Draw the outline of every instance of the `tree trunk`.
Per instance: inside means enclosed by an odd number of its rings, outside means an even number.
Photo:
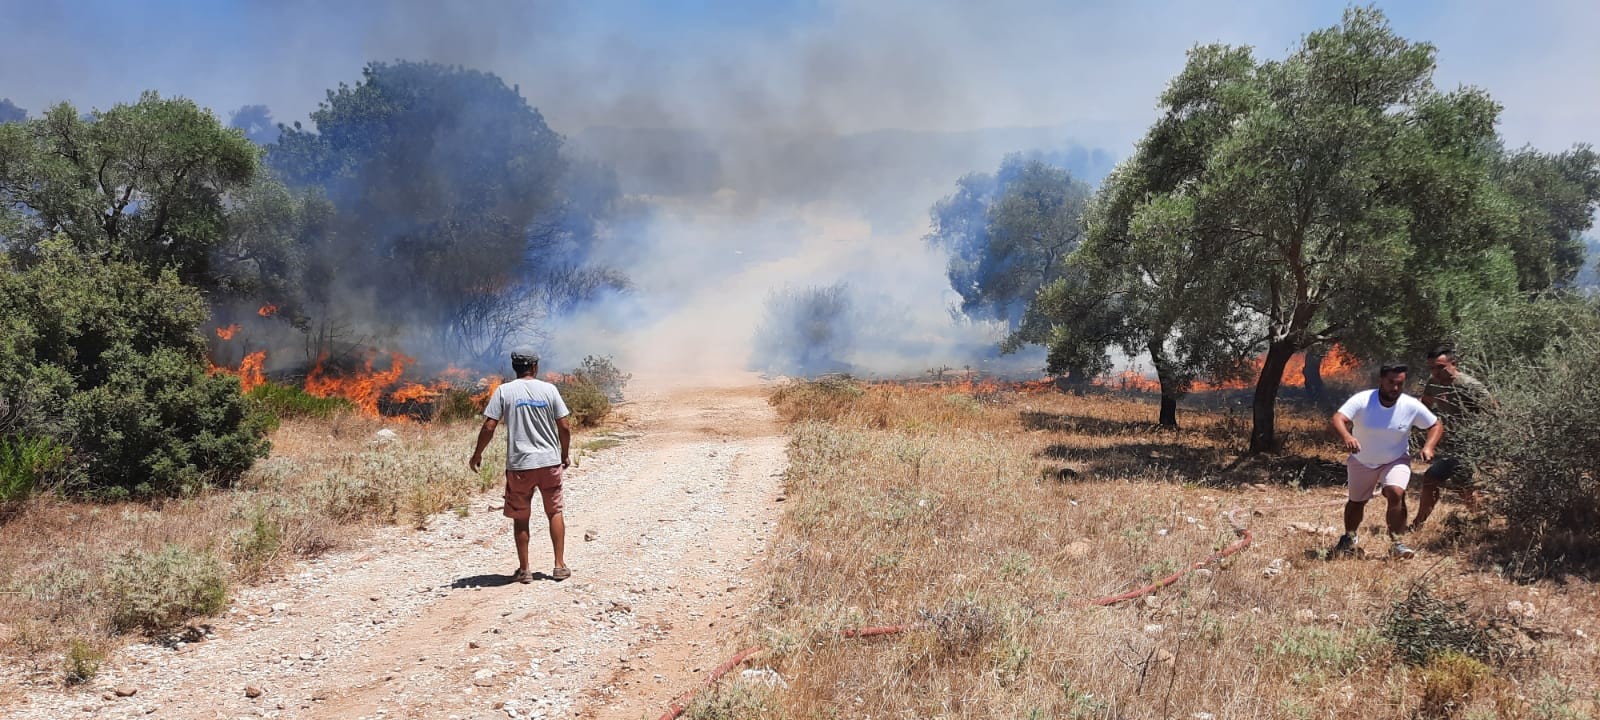
[[[1071,369],[1067,373],[1064,379],[1064,383],[1058,380],[1058,388],[1069,391],[1076,396],[1083,396],[1085,392],[1086,379],[1082,372],[1076,369]]]
[[[1253,423],[1250,440],[1249,452],[1253,454],[1273,451],[1277,449],[1275,429],[1275,405],[1285,369],[1296,349],[1293,343],[1286,340],[1279,340],[1269,346],[1253,397]]]
[[[1159,341],[1151,341],[1147,347],[1157,374],[1161,394],[1159,421],[1160,426],[1174,429],[1178,427],[1176,416],[1177,401],[1180,394],[1176,376],[1164,353],[1164,344]]]
[[[1316,401],[1322,400],[1325,392],[1325,385],[1321,374],[1320,367],[1326,356],[1326,348],[1320,344],[1306,349],[1303,371],[1304,388],[1307,398]]]

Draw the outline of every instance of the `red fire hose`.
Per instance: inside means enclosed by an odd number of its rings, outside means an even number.
[[[1203,559],[1192,563],[1181,570],[1143,587],[1116,595],[1098,598],[1081,603],[1085,606],[1108,606],[1139,597],[1173,584],[1195,570],[1217,562],[1244,549],[1253,543],[1253,534],[1233,516],[1242,509],[1236,508],[1226,513],[1225,517],[1233,527],[1238,539],[1233,543]],[[712,686],[735,667],[754,655],[766,649],[761,647],[751,647],[742,651],[713,670],[701,684],[675,699],[659,720],[674,720],[683,714],[694,697],[701,691]],[[898,625],[869,627],[843,630],[840,635],[849,638],[862,638],[895,634],[916,628],[916,622]],[[1322,506],[1345,502],[1341,500],[1262,509],[1257,511],[1262,513]]]

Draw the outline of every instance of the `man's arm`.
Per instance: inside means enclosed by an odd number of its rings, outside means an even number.
[[[480,429],[477,439],[474,452],[469,462],[469,466],[473,472],[477,472],[481,465],[483,452],[492,439],[498,424],[497,419],[486,418]],[[563,449],[565,454],[565,442],[563,442]]]
[[[1353,453],[1360,452],[1361,448],[1359,441],[1351,434],[1350,428],[1352,421],[1341,412],[1335,412],[1330,419],[1331,425],[1335,432],[1341,439],[1348,450]]]
[[[1443,419],[1436,419],[1435,423],[1429,429],[1423,446],[1420,452],[1420,458],[1425,462],[1431,462],[1435,455],[1436,448],[1444,433],[1444,423]]]
[[[570,459],[569,454],[571,434],[569,423],[565,417],[556,420],[560,442],[561,456],[561,465],[564,469],[570,465]]]

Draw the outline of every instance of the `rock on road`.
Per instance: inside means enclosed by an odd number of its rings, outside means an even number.
[[[74,717],[246,718],[655,718],[673,696],[695,684],[725,654],[725,642],[754,598],[759,567],[776,520],[784,451],[782,431],[758,386],[643,391],[626,406],[625,443],[587,458],[566,479],[569,581],[505,584],[516,563],[507,520],[488,508],[499,503],[497,490],[474,499],[470,516],[438,515],[425,531],[386,527],[361,540],[362,546],[301,563],[279,580],[240,591],[226,614],[212,621],[214,638],[172,649],[138,643],[113,655],[87,691],[35,691],[0,715],[22,719]],[[549,570],[548,540],[536,518],[531,546],[534,570]],[[470,448],[471,430],[462,428],[463,459]],[[138,690],[120,698],[114,688]]]

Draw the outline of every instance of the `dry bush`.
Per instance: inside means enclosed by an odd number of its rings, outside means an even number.
[[[191,618],[218,612],[225,606],[229,588],[225,569],[220,561],[208,552],[191,550],[177,545],[169,545],[154,553],[131,551],[115,558],[108,564],[104,582],[111,609],[113,626],[122,631],[137,630],[156,635],[175,630]]]
[[[772,551],[766,591],[740,642],[762,643],[792,687],[776,697],[792,715],[828,717],[1186,718],[1401,717],[1420,714],[1455,682],[1435,676],[1431,692],[1379,631],[1384,609],[1402,597],[1429,566],[1379,561],[1324,562],[1313,559],[1335,539],[1284,527],[1292,521],[1337,525],[1338,506],[1258,517],[1255,546],[1146,600],[1089,608],[1085,601],[1121,592],[1205,556],[1236,539],[1222,514],[1230,509],[1335,500],[1343,477],[1326,469],[1343,457],[1313,413],[1279,418],[1296,454],[1240,462],[1246,436],[1226,436],[1227,415],[1188,408],[1183,431],[1158,430],[1153,398],[1009,394],[996,401],[949,400],[950,387],[785,385],[773,398],[779,412],[792,419],[784,514]],[[1477,614],[1525,590],[1463,563],[1434,570],[1429,582],[1472,587]],[[1534,699],[1497,677],[1474,686],[1462,718],[1489,708],[1505,717],[1536,717]],[[1559,644],[1541,651],[1541,661],[1568,672],[1583,693],[1600,686],[1585,645]],[[1590,587],[1546,587],[1543,603],[1579,625],[1600,607]],[[840,629],[914,622],[919,626],[898,636],[846,639]],[[1275,558],[1287,569],[1268,577],[1262,571]],[[1367,533],[1382,524],[1372,513]]]

